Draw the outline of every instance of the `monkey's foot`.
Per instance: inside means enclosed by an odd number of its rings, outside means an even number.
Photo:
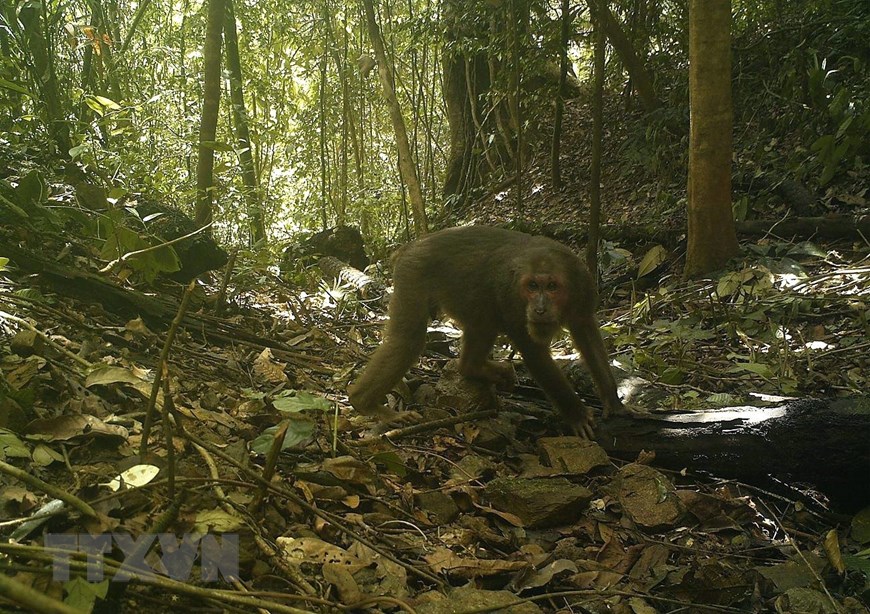
[[[605,420],[612,416],[633,417],[637,418],[644,417],[648,417],[651,415],[649,411],[632,404],[627,404],[621,402],[617,403],[605,404],[602,414],[602,419]]]
[[[511,392],[515,389],[517,382],[517,377],[516,372],[512,364],[504,362],[487,361],[486,366],[487,378],[494,383],[497,389],[507,392]]]
[[[399,412],[390,408],[385,405],[380,405],[374,408],[364,411],[360,411],[360,413],[370,418],[374,419],[376,423],[372,429],[375,434],[380,435],[392,429],[410,425],[418,423],[421,419],[421,415],[414,411],[409,411]]]

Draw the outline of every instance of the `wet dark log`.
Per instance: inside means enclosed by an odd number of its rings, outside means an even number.
[[[870,397],[851,397],[837,400],[806,399],[771,408],[741,407],[663,415],[648,419],[613,418],[600,426],[597,439],[610,455],[624,459],[634,459],[641,450],[655,450],[655,464],[677,470],[685,468],[692,472],[706,472],[783,493],[784,489],[811,486],[830,498],[835,507],[842,510],[854,510],[870,503]]]

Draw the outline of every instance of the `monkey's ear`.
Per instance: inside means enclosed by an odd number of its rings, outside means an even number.
[[[508,276],[511,282],[514,286],[518,284],[521,276],[521,265],[517,258],[513,258],[509,263],[507,267]]]

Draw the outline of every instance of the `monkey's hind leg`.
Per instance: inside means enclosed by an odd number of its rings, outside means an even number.
[[[349,389],[349,396],[352,406],[362,414],[373,416],[385,423],[394,422],[399,418],[398,414],[383,404],[385,396],[404,375],[424,349],[427,324],[429,319],[429,308],[427,296],[415,292],[404,293],[397,287],[390,304],[390,319],[386,328],[384,341],[372,356],[360,377]]]

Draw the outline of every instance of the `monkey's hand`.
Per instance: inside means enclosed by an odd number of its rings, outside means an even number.
[[[578,400],[578,407],[569,415],[563,416],[570,430],[577,436],[589,440],[595,440],[594,428],[596,423],[592,411]]]

